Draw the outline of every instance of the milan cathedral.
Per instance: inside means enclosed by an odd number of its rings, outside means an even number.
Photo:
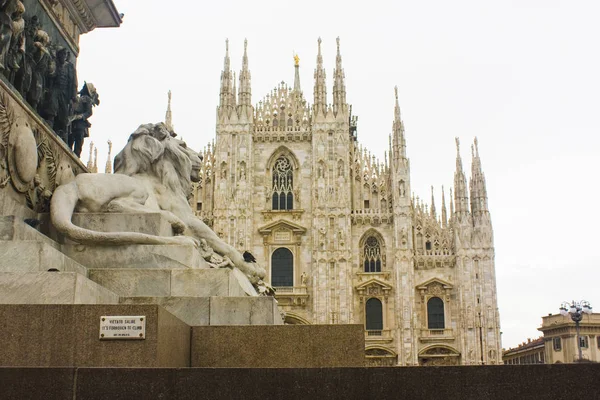
[[[314,99],[310,105],[304,97],[299,78],[299,58],[295,58],[295,77],[292,87],[282,82],[254,106],[251,97],[251,79],[246,41],[238,79],[231,70],[228,44],[225,55],[216,120],[216,138],[203,152],[202,182],[194,189],[192,202],[197,214],[223,238],[241,250],[249,250],[267,270],[270,283],[277,289],[277,299],[285,314],[285,322],[292,324],[363,324],[365,328],[365,351],[369,365],[464,365],[501,363],[501,344],[496,292],[493,236],[485,181],[476,138],[473,142],[470,181],[468,187],[458,139],[454,183],[449,192],[449,209],[442,189],[439,212],[432,196],[429,206],[411,196],[410,162],[406,155],[406,137],[398,100],[397,90],[389,148],[382,163],[360,145],[357,136],[357,119],[346,99],[345,79],[338,37],[331,102],[328,102],[326,79],[319,38],[314,76]],[[167,118],[171,124],[170,105]]]

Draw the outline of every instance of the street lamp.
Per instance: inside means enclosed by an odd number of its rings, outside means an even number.
[[[582,354],[580,336],[580,322],[583,317],[583,313],[588,314],[592,314],[592,307],[588,301],[583,300],[579,302],[573,301],[569,304],[568,302],[564,302],[561,304],[560,311],[561,315],[565,316],[570,315],[572,320],[576,323],[577,343],[579,357],[579,361],[583,360]]]

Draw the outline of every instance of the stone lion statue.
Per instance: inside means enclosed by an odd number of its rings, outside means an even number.
[[[51,201],[51,220],[56,229],[73,241],[84,244],[124,245],[129,244],[191,244],[198,246],[202,238],[219,255],[228,259],[247,276],[254,285],[261,283],[266,271],[256,263],[246,261],[241,253],[218,237],[216,233],[195,216],[186,198],[191,191],[191,181],[198,182],[201,158],[162,123],[141,125],[130,137],[126,146],[115,158],[115,174],[80,174],[75,176],[62,165],[57,172],[57,187]],[[174,232],[181,236],[165,237],[133,232],[100,232],[82,228],[73,224],[71,220],[74,212],[135,212],[162,213],[172,225]]]

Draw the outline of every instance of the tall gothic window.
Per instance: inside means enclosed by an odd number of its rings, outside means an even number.
[[[272,174],[272,210],[293,210],[293,171],[291,162],[287,158],[282,156],[277,159],[273,167]]]
[[[376,298],[372,298],[367,301],[365,306],[366,320],[366,330],[383,330],[383,323],[382,304],[380,300]]]
[[[288,248],[278,248],[273,252],[271,260],[271,283],[273,287],[289,287],[293,286],[293,254]]]
[[[381,272],[381,250],[379,241],[373,236],[367,238],[364,246],[363,263],[365,272]]]
[[[427,311],[428,329],[445,329],[444,312],[444,305],[442,300],[438,297],[431,297],[427,303]]]

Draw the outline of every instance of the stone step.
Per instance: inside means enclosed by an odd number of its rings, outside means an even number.
[[[41,272],[55,269],[61,272],[75,272],[87,277],[87,269],[79,263],[65,255],[46,241],[28,240],[5,240],[0,242],[0,272],[24,273],[31,272]]]
[[[282,325],[283,321],[277,305],[277,301],[272,297],[193,297],[172,296],[168,297],[121,297],[120,304],[158,304],[190,326],[225,325]]]
[[[37,241],[42,242],[60,251],[60,244],[36,229],[25,223],[24,219],[16,216],[2,216],[0,219],[0,240],[7,241],[15,241],[20,240]],[[44,224],[44,220],[38,220],[40,225]]]
[[[99,269],[120,269],[124,268],[149,269],[198,269],[210,268],[193,245],[133,245],[109,246],[70,244],[65,244],[61,247],[65,254],[88,268]]]
[[[50,272],[28,273],[16,273],[0,272],[0,303],[5,304],[119,304],[119,296],[113,292],[99,285],[80,274],[72,272]]]
[[[228,268],[221,269],[95,269],[89,269],[89,275],[90,279],[124,297],[138,296],[151,297],[187,296],[191,297],[230,296],[246,296],[247,294],[244,288],[245,281],[240,282],[240,276]],[[243,278],[248,279],[242,274]]]

